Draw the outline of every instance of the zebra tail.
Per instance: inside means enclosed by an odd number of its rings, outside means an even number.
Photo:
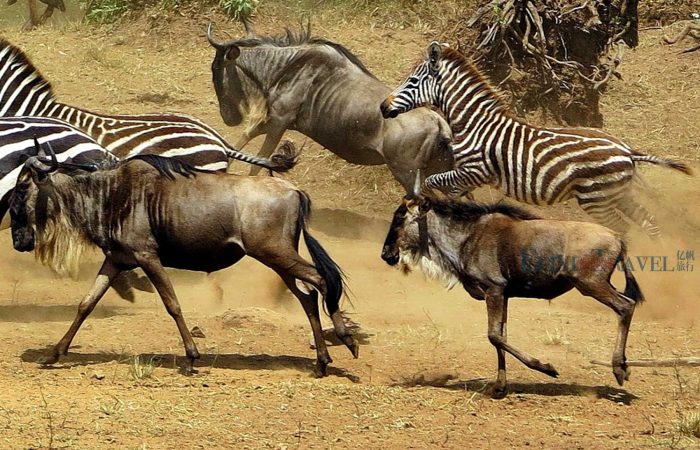
[[[633,161],[638,162],[645,162],[660,165],[674,169],[684,173],[690,176],[694,176],[694,172],[692,168],[686,164],[680,161],[675,160],[651,155],[639,154],[633,154],[631,157]]]
[[[627,250],[625,242],[621,242],[622,247],[617,263],[622,265],[624,272],[626,284],[625,288],[624,295],[632,300],[636,303],[642,303],[645,299],[643,294],[634,276],[630,267],[627,263]]]
[[[329,315],[334,313],[339,310],[340,299],[344,292],[345,283],[342,271],[339,267],[321,245],[308,231],[306,222],[310,216],[310,210],[311,202],[307,194],[302,191],[298,191],[300,200],[299,207],[298,224],[303,234],[305,243],[310,254],[316,269],[326,285],[325,306]]]

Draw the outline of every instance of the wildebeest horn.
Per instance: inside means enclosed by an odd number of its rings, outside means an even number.
[[[421,183],[420,168],[418,168],[416,172],[416,176],[413,189],[413,196],[417,198],[420,194],[421,190]]]
[[[50,165],[46,169],[47,162],[44,158],[40,158],[42,148],[41,147],[36,136],[33,137],[34,145],[37,156],[29,158],[25,164],[29,164],[34,169],[44,173],[49,173],[54,171],[58,169],[58,162],[54,151],[49,142],[47,145],[51,159]]]
[[[241,15],[241,21],[243,24],[246,34],[245,33],[245,38],[251,38],[255,37],[255,35],[248,17],[244,15]]]
[[[215,41],[213,37],[213,32],[212,34],[214,23],[210,22],[207,29],[207,38],[209,42],[215,49],[219,50],[223,50],[227,47],[223,44]]]

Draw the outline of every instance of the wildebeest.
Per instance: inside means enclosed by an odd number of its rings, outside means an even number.
[[[613,374],[621,386],[631,373],[626,364],[625,345],[635,305],[644,299],[632,272],[624,263],[626,256],[625,243],[618,235],[601,225],[581,222],[542,220],[519,208],[503,204],[487,205],[407,196],[395,212],[382,252],[382,257],[390,266],[401,262],[403,267],[420,266],[427,275],[444,281],[450,288],[459,282],[473,298],[486,301],[488,317],[488,338],[496,348],[498,359],[498,371],[493,393],[496,398],[506,395],[505,351],[509,353],[530,368],[554,377],[559,376],[554,367],[520,351],[507,342],[506,329],[508,299],[515,297],[552,299],[574,288],[613,309],[619,318],[618,335],[612,360]],[[623,262],[626,285],[624,294],[617,291],[609,282],[612,274],[619,261]]]
[[[446,121],[438,114],[428,109],[415,110],[392,121],[385,121],[376,107],[391,90],[368,71],[359,59],[342,45],[319,37],[312,37],[308,26],[298,34],[290,31],[278,36],[253,36],[221,43],[213,39],[211,23],[208,30],[209,43],[217,50],[212,65],[212,76],[222,118],[227,125],[234,126],[247,119],[247,125],[236,147],[241,149],[256,136],[266,134],[259,156],[270,155],[286,130],[298,130],[348,162],[363,165],[386,164],[394,176],[409,193],[418,168],[425,175],[452,169],[452,155],[449,149],[450,131]],[[257,173],[259,169],[251,168],[251,174]]]
[[[331,360],[322,336],[318,305],[318,291],[322,294],[337,335],[356,357],[359,345],[345,328],[339,302],[344,290],[341,270],[306,228],[311,206],[308,196],[290,183],[279,178],[238,176],[221,173],[204,173],[180,161],[153,155],[139,155],[110,169],[93,172],[62,170],[60,163],[33,158],[28,159],[20,174],[10,204],[13,245],[18,251],[30,251],[36,248],[37,258],[53,267],[76,263],[83,246],[94,245],[102,249],[105,259],[93,286],[80,304],[76,318],[66,334],[42,362],[51,364],[67,353],[70,344],[82,323],[94,308],[120,271],[141,267],[156,288],[169,314],[174,318],[185,346],[188,372],[199,353],[184,320],[177,298],[164,267],[211,272],[231,266],[247,255],[274,269],[301,303],[309,319],[317,347],[316,376],[324,376]],[[302,234],[314,264],[309,263],[298,254],[298,242]]]

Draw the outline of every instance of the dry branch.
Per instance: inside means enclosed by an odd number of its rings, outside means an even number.
[[[692,367],[696,366],[700,366],[700,357],[681,357],[677,358],[651,359],[630,360],[626,361],[627,366],[646,367],[667,367],[688,366]],[[612,363],[598,360],[591,360],[590,363],[592,364],[606,366],[611,366]]]

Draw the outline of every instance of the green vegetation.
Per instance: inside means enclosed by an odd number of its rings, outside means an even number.
[[[154,6],[164,10],[174,10],[186,5],[199,3],[205,5],[212,3],[212,0],[107,0],[85,0],[85,14],[84,18],[85,22],[92,24],[108,24],[112,23],[122,16],[128,13],[141,10],[150,6]],[[259,4],[261,0],[218,0],[218,4],[226,14],[237,20],[251,16]]]

